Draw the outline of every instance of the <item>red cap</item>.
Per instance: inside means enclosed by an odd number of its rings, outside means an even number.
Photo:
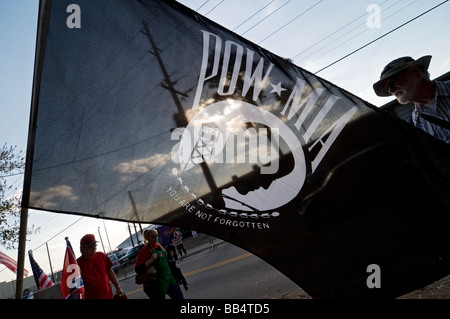
[[[80,245],[91,245],[96,243],[97,242],[94,235],[92,234],[85,234],[87,235],[83,236],[80,242]]]

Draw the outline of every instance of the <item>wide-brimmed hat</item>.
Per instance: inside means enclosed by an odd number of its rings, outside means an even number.
[[[373,85],[373,89],[378,96],[390,96],[391,94],[386,90],[385,85],[385,81],[389,78],[406,69],[413,65],[421,66],[424,70],[428,69],[432,56],[428,55],[420,58],[416,60],[410,57],[402,57],[394,60],[387,65],[386,65],[381,74],[380,80]]]

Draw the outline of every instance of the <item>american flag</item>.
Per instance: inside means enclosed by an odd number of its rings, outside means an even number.
[[[16,261],[0,251],[0,263],[4,265],[8,268],[15,273],[17,273],[17,265]],[[28,272],[25,268],[24,270],[24,276],[26,277],[28,274]]]
[[[47,288],[53,285],[53,283],[44,272],[33,258],[32,252],[30,249],[29,253],[29,257],[34,277],[38,290],[42,290]]]

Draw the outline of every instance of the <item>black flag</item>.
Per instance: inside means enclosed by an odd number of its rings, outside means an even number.
[[[32,111],[23,202],[23,207],[125,221],[150,222],[189,228],[221,238],[254,253],[284,273],[314,298],[377,297],[395,297],[421,287],[450,273],[450,233],[446,230],[449,220],[449,150],[448,146],[327,81],[308,72],[250,42],[174,1],[41,0]]]

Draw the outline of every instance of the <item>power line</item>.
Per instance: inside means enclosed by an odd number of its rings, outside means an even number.
[[[196,9],[196,11],[197,11],[202,8],[205,4],[209,2],[209,0],[206,0],[201,6]]]
[[[21,176],[20,176],[10,185],[8,185],[8,188],[4,194],[4,198],[10,198],[16,193],[19,188],[23,188],[23,180]],[[14,186],[18,181],[20,185]]]
[[[337,30],[325,37],[320,40],[302,51],[290,59],[293,60],[299,56],[300,55],[314,47],[320,43],[324,41],[337,33],[353,23],[366,15],[366,13],[363,13],[363,14],[354,19]],[[389,1],[390,0],[385,0],[385,1],[379,4],[379,6],[380,6]],[[402,0],[400,0],[394,4],[394,5],[399,2]],[[357,26],[358,28],[361,24]],[[324,48],[323,46],[321,49]],[[351,31],[354,29],[350,30]]]
[[[261,20],[259,21],[251,27],[241,34],[242,35],[246,34],[247,32],[251,30],[265,20],[274,14],[290,2],[293,0],[289,0],[286,2],[281,6]]]
[[[220,2],[209,11],[204,15],[206,16],[214,10],[226,0],[223,0]]]
[[[275,1],[276,0],[271,0],[271,2],[270,2],[264,6],[248,18],[246,19],[232,30],[233,31],[234,31],[246,22],[248,21],[256,15],[267,7]]]
[[[0,175],[0,178],[5,178],[19,175],[23,175],[25,173],[23,172],[17,172],[19,173],[14,173],[6,175]]]
[[[362,34],[368,31],[370,29],[366,28],[365,29],[352,37],[341,43],[335,47],[327,51],[313,60],[308,62],[311,63],[317,60],[327,54],[333,51]],[[383,22],[387,20],[394,15],[412,5],[419,0],[415,0],[415,1],[398,10],[387,17],[383,19]],[[321,50],[338,40],[344,36],[344,34],[320,49],[309,55],[304,59],[306,59]],[[361,24],[351,30],[350,31],[350,32],[354,30],[358,27],[362,25],[363,24]],[[392,7],[392,6],[388,8],[386,9],[388,9]],[[362,23],[365,24],[366,22]]]
[[[449,1],[450,0],[446,0],[430,9],[415,17],[409,20],[401,25],[397,27],[377,38],[364,45],[348,54],[341,58],[335,61],[323,68],[314,73],[315,74],[316,74],[343,60],[364,48],[377,41],[408,24],[413,21],[426,14],[440,6],[445,3]]]
[[[310,7],[301,13],[291,20],[275,31],[259,42],[257,43],[259,44],[261,43],[281,30],[294,21],[312,9],[323,1],[324,0],[320,0]]]
[[[36,250],[42,246],[47,242],[48,242],[54,238],[59,235],[66,230],[71,227],[75,224],[79,222],[80,220],[84,218],[84,216],[81,217],[71,224],[59,232],[43,243],[32,250]]]

